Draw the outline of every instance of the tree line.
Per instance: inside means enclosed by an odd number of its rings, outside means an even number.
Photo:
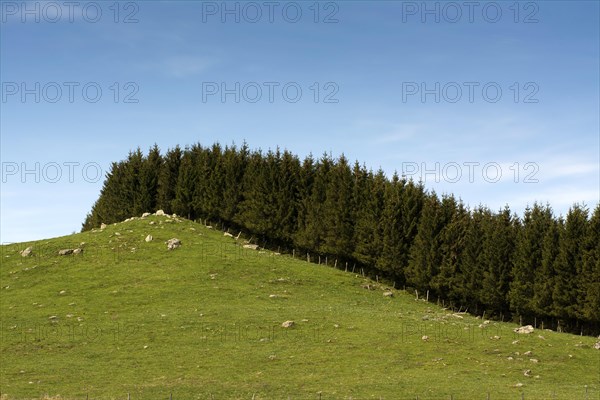
[[[250,150],[245,142],[241,147],[216,144],[206,148],[198,144],[182,149],[178,146],[162,154],[156,145],[145,155],[139,148],[122,161],[112,163],[99,197],[82,226],[86,230],[159,209],[194,220],[203,219],[246,231],[273,245],[333,258],[356,264],[394,282],[397,287],[409,287],[454,307],[462,307],[472,313],[585,334],[598,334],[600,329],[600,204],[591,212],[584,206],[575,203],[564,217],[554,215],[550,205],[532,204],[519,219],[506,207],[496,212],[482,205],[471,209],[450,194],[440,196],[418,183],[395,174],[388,178],[381,169],[375,172],[356,162],[352,163],[342,155],[336,159],[326,153],[317,159],[310,155],[302,160],[286,150]]]

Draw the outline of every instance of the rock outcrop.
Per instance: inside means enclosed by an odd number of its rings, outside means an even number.
[[[168,251],[169,250],[173,250],[180,247],[182,244],[180,240],[176,238],[171,238],[173,239],[170,239],[166,242]]]

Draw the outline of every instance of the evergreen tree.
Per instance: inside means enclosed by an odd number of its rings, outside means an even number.
[[[266,159],[271,158],[271,163],[274,163],[273,158],[273,154],[270,150],[265,159],[260,151],[256,151],[250,156],[246,172],[243,183],[244,196],[244,200],[240,205],[240,223],[252,232],[261,235],[265,235],[273,230],[275,222],[273,217],[276,213],[276,207],[274,203],[274,197],[271,191],[269,180],[270,172],[266,169],[269,163]]]
[[[162,167],[163,161],[158,146],[155,144],[149,151],[148,156],[143,161],[140,173],[140,193],[139,208],[145,211],[142,212],[153,212],[157,210],[158,190],[158,182]]]
[[[560,236],[559,252],[554,264],[555,278],[553,292],[554,314],[559,320],[563,320],[566,325],[570,326],[572,321],[581,316],[580,304],[581,292],[581,283],[578,275],[582,273],[583,269],[583,253],[585,240],[587,232],[587,210],[576,204],[570,208],[566,218],[565,224]]]
[[[325,203],[327,196],[327,190],[329,183],[330,173],[333,163],[329,155],[324,154],[316,165],[313,184],[308,202],[307,213],[305,220],[305,226],[303,234],[299,237],[302,248],[324,254],[323,246],[326,228],[324,219],[326,214],[325,207]]]
[[[202,206],[206,213],[207,217],[211,220],[221,221],[224,184],[225,180],[225,175],[223,167],[223,149],[219,143],[214,143],[210,150],[205,152],[206,158],[202,160],[207,164],[202,163],[205,167],[203,176],[198,178],[205,181]]]
[[[172,202],[172,207],[173,213],[183,216],[189,219],[195,219],[196,216],[194,211],[194,186],[196,182],[196,176],[194,166],[194,153],[186,148],[183,154],[179,169],[177,184],[175,190],[175,198]]]
[[[597,326],[600,322],[600,204],[598,204],[589,222],[587,233],[585,240],[585,247],[583,257],[583,273],[581,274],[582,292],[580,295],[583,302],[581,309],[582,318],[589,322],[596,322]]]
[[[387,272],[393,278],[401,283],[404,283],[404,270],[405,266],[402,262],[403,251],[406,251],[405,240],[403,229],[403,216],[404,186],[406,182],[400,179],[396,172],[392,177],[391,181],[385,185],[385,190],[382,214],[380,221],[381,228],[382,246],[377,262],[377,267],[381,270]]]
[[[431,288],[431,282],[433,277],[437,275],[439,266],[441,261],[441,254],[440,250],[441,244],[440,235],[443,228],[442,213],[442,205],[435,192],[426,197],[418,227],[418,231],[410,251],[410,257],[408,266],[406,270],[406,278],[408,283],[421,290],[427,290]]]
[[[354,234],[354,241],[353,258],[363,265],[374,266],[381,254],[383,249],[382,237],[383,235],[383,228],[381,221],[384,204],[386,181],[383,171],[379,170],[375,176],[372,171],[367,172],[365,168],[361,168],[355,163],[354,172],[355,187],[354,194],[354,202],[360,206],[356,211],[356,218]]]
[[[468,288],[463,271],[462,263],[466,246],[467,238],[470,222],[470,217],[462,202],[456,202],[451,196],[446,199],[445,204],[446,214],[444,218],[447,222],[444,227],[441,233],[441,260],[438,275],[432,279],[432,286],[441,297],[450,300],[452,304],[463,304],[462,300],[465,296],[465,292]]]
[[[312,155],[308,155],[304,160],[300,169],[298,179],[298,198],[296,203],[297,205],[297,225],[293,235],[294,245],[304,250],[309,250],[311,243],[308,232],[309,222],[311,211],[311,197],[316,171],[315,163]]]
[[[179,146],[177,146],[173,149],[168,150],[164,157],[164,166],[161,170],[158,181],[158,201],[157,208],[161,209],[167,213],[172,213],[171,208],[171,202],[175,199],[177,182],[178,180],[179,168],[182,156],[182,152]]]
[[[484,226],[490,223],[492,216],[491,211],[487,208],[479,206],[471,213],[465,239],[465,246],[460,264],[462,273],[462,281],[460,285],[460,292],[456,291],[459,298],[459,303],[466,306],[476,313],[480,312],[482,305],[482,285],[483,267],[479,260],[484,248]]]
[[[540,244],[539,261],[533,279],[533,298],[531,301],[531,307],[534,314],[543,318],[548,317],[552,315],[552,292],[554,285],[554,262],[558,254],[559,240],[559,224],[554,217],[551,209],[548,205],[539,211],[541,211],[538,217],[542,237],[538,239]]]
[[[87,230],[100,227],[101,223],[111,223],[120,221],[121,208],[123,201],[120,190],[124,176],[125,167],[123,162],[113,162],[107,174],[101,190],[100,196],[93,206],[91,211],[87,216],[82,228],[83,230]]]
[[[552,294],[554,289],[555,276],[555,272],[554,268],[559,250],[560,238],[560,234],[564,227],[564,222],[561,218],[557,220],[552,217],[552,210],[547,206],[544,212],[550,218],[549,225],[542,241],[542,247],[540,268],[535,275],[533,292],[534,296],[532,302],[536,315],[543,317],[548,317],[554,315]]]
[[[298,183],[301,168],[299,159],[287,150],[279,157],[278,168],[273,170],[271,177],[272,182],[276,184],[273,190],[276,191],[277,216],[280,226],[277,240],[287,243],[292,243],[294,236],[296,227],[298,223],[299,184]]]
[[[411,180],[406,183],[403,191],[402,202],[401,222],[402,228],[402,240],[400,245],[398,265],[401,265],[403,270],[407,268],[409,261],[410,251],[418,232],[418,227],[426,197],[425,190],[422,182],[416,184]]]
[[[507,300],[508,290],[512,269],[512,260],[515,242],[515,220],[511,214],[508,206],[498,214],[493,216],[489,220],[484,220],[483,230],[484,236],[483,247],[479,259],[483,269],[481,296],[481,301],[488,310],[494,313],[502,313],[508,311]]]
[[[322,253],[337,255],[348,258],[351,256],[353,248],[354,219],[353,206],[353,176],[347,160],[343,155],[332,165],[327,184],[325,200],[323,211],[324,227],[323,243],[321,249]]]
[[[544,209],[536,203],[533,207],[525,209],[522,225],[517,234],[517,239],[515,248],[514,263],[512,271],[512,281],[510,285],[509,298],[511,310],[519,316],[531,317],[536,313],[536,308],[534,302],[534,289],[536,276],[542,271],[542,260],[543,242],[553,218],[551,212],[548,208]]]
[[[236,221],[239,213],[239,205],[243,200],[243,194],[242,185],[248,162],[249,152],[248,145],[244,142],[242,146],[238,151],[235,145],[225,148],[223,159],[223,171],[224,175],[223,196],[221,210],[221,215],[224,220],[230,222]]]
[[[125,169],[124,178],[121,183],[121,195],[124,199],[121,210],[128,219],[131,216],[140,215],[144,212],[142,208],[141,185],[140,179],[144,161],[144,157],[142,152],[139,147],[134,152],[130,152],[127,160],[124,164]]]

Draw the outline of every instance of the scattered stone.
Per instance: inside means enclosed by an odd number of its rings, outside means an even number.
[[[102,223],[100,227],[101,230],[103,230],[108,226],[104,223]]]
[[[532,351],[527,351],[522,354],[528,356],[531,355],[532,355]]]
[[[151,213],[146,212],[142,214],[141,218],[145,218],[151,215]]]
[[[529,360],[531,361],[530,362],[534,363],[538,363],[540,361],[537,359],[533,358]]]
[[[234,237],[231,233],[227,232],[224,232],[223,236],[232,238]]]
[[[145,239],[145,242],[151,242],[153,240],[153,236],[151,235],[147,235]]]
[[[281,326],[284,328],[290,328],[294,326],[295,326],[295,322],[291,320],[289,320],[284,322],[283,322]]]
[[[488,320],[486,320],[482,323],[485,325],[486,325],[490,324],[490,321]]]
[[[424,341],[428,341],[429,340],[429,336],[425,335],[420,338]]]
[[[67,292],[64,290],[62,290],[58,293],[61,295],[65,294]]]
[[[58,317],[54,315],[52,316],[50,316],[49,319],[52,320],[56,320]]]
[[[153,215],[160,216],[165,216],[165,214],[163,210],[159,210]]]
[[[376,287],[373,285],[367,284],[361,285],[362,288],[369,290],[375,290]]]
[[[21,251],[20,253],[22,257],[27,257],[32,255],[32,251],[33,251],[32,247],[27,247],[27,248]]]
[[[270,355],[269,358],[269,360],[275,360],[276,358],[276,356],[274,355]]]
[[[511,361],[515,359],[511,356],[510,356],[506,358],[508,359],[507,360]]]
[[[275,294],[271,294],[270,296],[269,294],[269,298],[278,298],[279,296]]]
[[[59,250],[58,254],[61,256],[68,255],[72,254],[74,250],[72,249],[61,249],[63,250]]]
[[[211,226],[206,226],[206,229],[213,229],[213,227]]]
[[[155,221],[152,221],[148,224],[153,225],[155,224]]]
[[[522,326],[518,328],[515,328],[514,331],[515,332],[519,334],[529,334],[533,332],[534,330],[533,326],[529,325],[525,325],[527,326]]]
[[[511,343],[514,345],[518,344],[519,342],[519,340],[515,340]]]
[[[173,239],[170,239],[166,242],[168,250],[173,250],[180,247],[182,243],[181,242],[180,240],[176,238],[171,238]]]
[[[494,336],[489,338],[492,340],[500,340],[501,338],[500,336],[496,335]]]
[[[337,328],[335,329],[339,328],[339,324],[334,324],[334,326],[333,324],[334,328]]]
[[[309,320],[307,319],[302,319],[302,322],[309,322]]]
[[[247,249],[258,250],[259,246],[255,244],[246,244],[242,246],[244,247],[243,248]]]
[[[393,292],[389,291],[387,291],[383,293],[383,296],[386,297],[393,297]]]
[[[142,348],[147,349],[149,347],[146,345]]]
[[[114,236],[115,235],[116,236],[120,236],[121,234],[119,232],[115,232]]]
[[[594,349],[600,350],[600,341],[596,343],[595,343],[593,347],[594,347]]]
[[[524,376],[529,377],[531,376],[531,372],[533,372],[529,369],[528,369],[524,371]]]
[[[518,383],[513,386],[515,387],[522,387],[523,385],[523,383]]]
[[[76,255],[83,253],[83,249],[81,248],[75,248],[77,249],[73,249],[73,254]]]
[[[538,338],[542,340],[545,340],[545,337],[541,335],[538,335]]]

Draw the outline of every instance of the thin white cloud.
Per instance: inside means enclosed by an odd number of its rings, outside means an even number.
[[[385,144],[405,141],[422,135],[427,127],[423,124],[419,123],[402,123],[386,122],[370,120],[360,120],[354,122],[354,127],[356,131],[361,132],[374,139],[374,143],[379,144]]]
[[[579,162],[572,160],[569,161],[564,160],[560,161],[555,161],[545,162],[542,166],[542,172],[545,177],[552,179],[570,177],[579,177],[593,175],[598,175],[600,167],[597,162]]]
[[[193,56],[177,56],[175,57],[171,57],[166,59],[163,66],[165,73],[170,76],[180,78],[197,75],[203,73],[215,63],[214,60],[205,57]]]

